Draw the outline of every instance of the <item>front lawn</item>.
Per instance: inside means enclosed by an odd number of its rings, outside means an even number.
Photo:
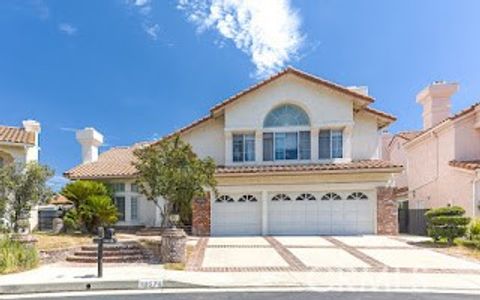
[[[38,250],[49,250],[61,248],[67,248],[92,243],[92,238],[90,235],[80,234],[56,234],[40,232],[37,232],[32,235],[39,241],[35,244]]]
[[[7,238],[2,238],[0,241],[0,274],[5,274],[23,271],[31,269],[37,266],[39,262],[38,254],[35,248],[33,247],[26,246],[18,242],[11,240]]]

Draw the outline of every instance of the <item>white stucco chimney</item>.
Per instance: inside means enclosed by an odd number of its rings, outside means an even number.
[[[34,161],[38,161],[40,148],[39,147],[39,135],[41,131],[41,126],[39,122],[35,120],[23,120],[22,124],[26,132],[33,132],[35,136],[35,141],[33,146],[29,146],[26,151],[26,160],[27,162]]]
[[[76,131],[76,138],[81,145],[82,149],[82,162],[83,164],[96,161],[98,158],[98,148],[103,142],[103,135],[101,134],[93,128],[88,127],[82,130]]]
[[[417,103],[423,104],[423,129],[431,128],[450,116],[451,112],[451,96],[459,89],[459,85],[456,83],[449,83],[442,81],[436,81],[422,90],[421,92],[417,94]]]

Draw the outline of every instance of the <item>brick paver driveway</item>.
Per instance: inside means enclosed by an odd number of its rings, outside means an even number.
[[[400,238],[383,236],[345,236],[337,237],[310,236],[306,237],[221,237],[201,238],[196,245],[194,251],[187,264],[187,269],[191,271],[218,272],[270,272],[274,271],[321,272],[358,272],[447,273],[480,274],[480,264],[472,261],[443,254],[430,250],[410,245]]]

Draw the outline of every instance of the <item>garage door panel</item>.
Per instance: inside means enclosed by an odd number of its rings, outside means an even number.
[[[259,200],[259,195],[253,194],[246,194],[252,196],[242,198],[244,194],[232,194],[228,196],[231,201],[227,201],[225,200],[221,202],[214,201],[212,204],[212,216],[211,233],[214,236],[229,235],[257,235],[261,234],[261,203]]]

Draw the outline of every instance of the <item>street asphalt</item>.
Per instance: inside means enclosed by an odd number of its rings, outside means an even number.
[[[479,299],[478,295],[445,294],[429,293],[409,293],[387,292],[316,292],[308,291],[302,292],[299,291],[295,292],[214,292],[210,293],[206,292],[196,293],[160,293],[148,294],[150,293],[139,294],[117,293],[109,295],[106,294],[102,295],[89,295],[86,293],[81,296],[74,296],[62,295],[61,299],[72,300],[82,300],[88,299],[111,300],[149,299],[180,300],[248,300],[252,299],[273,300],[346,300],[415,300],[421,299],[436,300],[450,300]],[[60,299],[52,295],[41,297],[41,299]]]

